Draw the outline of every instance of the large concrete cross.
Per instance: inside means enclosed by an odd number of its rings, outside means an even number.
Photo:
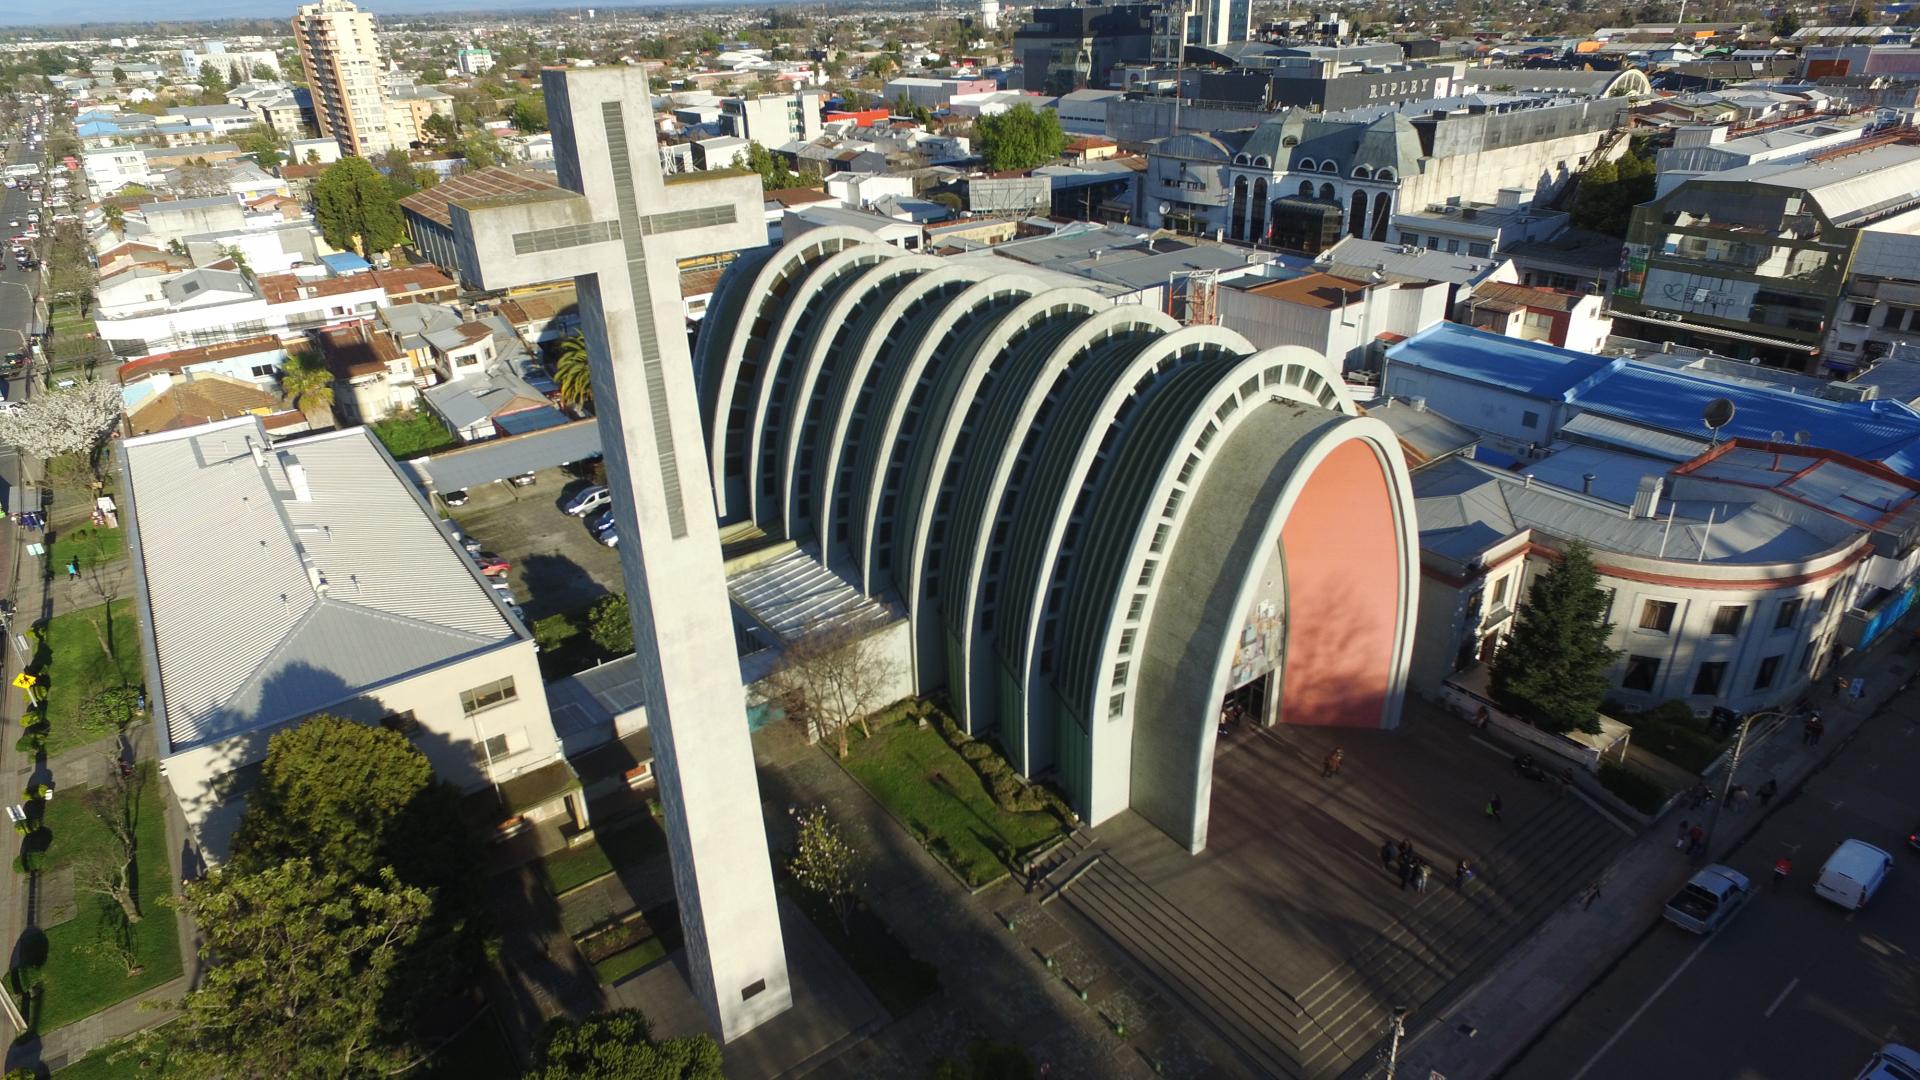
[[[449,206],[465,269],[487,290],[570,277],[575,279],[631,611],[692,982],[714,1028],[728,1041],[790,1007],[791,996],[745,711],[676,264],[681,258],[765,244],[762,188],[754,175],[667,183],[660,174],[651,98],[645,75],[633,67],[545,71],[543,78],[561,190],[460,200]]]

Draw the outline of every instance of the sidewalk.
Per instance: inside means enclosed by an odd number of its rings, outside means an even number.
[[[1768,816],[1755,801],[1743,812],[1721,812],[1706,857],[1687,859],[1673,849],[1677,822],[1711,813],[1689,809],[1684,800],[1616,858],[1602,879],[1602,894],[1588,911],[1570,903],[1516,948],[1484,980],[1429,1019],[1409,1029],[1400,1054],[1398,1075],[1470,1080],[1494,1076],[1511,1063],[1600,977],[1658,915],[1665,901],[1700,865],[1727,856]],[[1908,632],[1900,627],[1886,631],[1877,645],[1839,665],[1838,671],[1868,676],[1867,694],[1857,702],[1827,692],[1833,671],[1810,691],[1810,700],[1827,722],[1828,738],[1818,747],[1802,746],[1798,725],[1788,725],[1758,747],[1749,746],[1736,780],[1751,790],[1773,778],[1780,784],[1779,806],[1831,755],[1841,751],[1865,721],[1880,712],[1911,678],[1888,670]],[[1383,1062],[1351,1071],[1349,1076],[1379,1076],[1385,1068]]]

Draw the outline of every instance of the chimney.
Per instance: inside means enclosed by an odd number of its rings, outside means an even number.
[[[290,453],[284,453],[282,457],[283,464],[293,495],[294,501],[303,503],[312,502],[311,489],[307,473],[303,465]]]
[[[1582,480],[1582,488],[1583,494],[1591,494],[1593,489],[1593,485],[1596,479],[1596,475],[1590,472],[1584,474]]]
[[[1656,474],[1643,476],[1638,485],[1630,516],[1636,519],[1657,517],[1659,501],[1663,493],[1664,477]]]
[[[253,437],[249,436],[245,441],[256,467],[265,468],[265,462],[263,449]]]

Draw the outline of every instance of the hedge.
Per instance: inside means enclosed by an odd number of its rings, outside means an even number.
[[[1659,781],[1649,774],[1632,767],[1604,761],[1600,766],[1598,778],[1604,788],[1640,812],[1651,815],[1659,812],[1670,793]]]

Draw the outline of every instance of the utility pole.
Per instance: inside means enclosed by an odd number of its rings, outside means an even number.
[[[1397,1069],[1397,1062],[1400,1043],[1405,1034],[1404,1020],[1408,1010],[1408,1006],[1394,1006],[1392,1017],[1389,1021],[1390,1044],[1386,1052],[1386,1063],[1385,1080],[1395,1080]]]
[[[1721,788],[1721,792],[1710,812],[1704,843],[1705,850],[1710,852],[1711,846],[1721,809],[1729,797],[1744,750],[1744,746],[1752,726],[1757,720],[1778,715],[1781,710],[1765,710],[1750,715],[1743,720]]]

